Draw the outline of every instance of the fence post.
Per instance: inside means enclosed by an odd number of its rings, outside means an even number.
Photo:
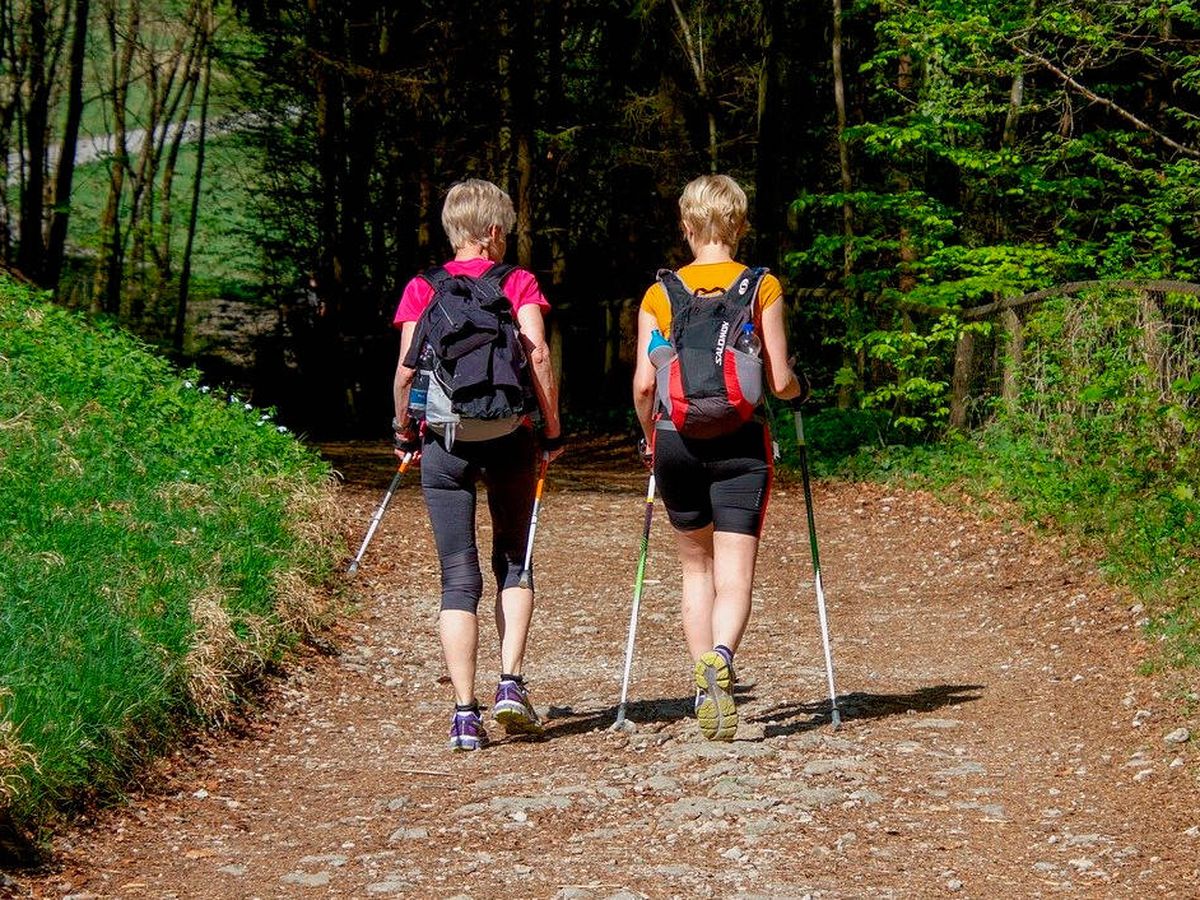
[[[1162,332],[1164,325],[1161,293],[1154,291],[1143,291],[1139,296],[1139,316],[1142,333],[1142,349],[1151,387],[1161,395],[1168,392],[1167,364],[1166,351],[1162,337]]]
[[[1007,309],[1002,312],[1001,317],[1006,337],[1006,344],[1002,378],[1002,398],[1006,411],[1010,415],[1016,412],[1018,391],[1017,376],[1022,361],[1024,346],[1023,324],[1020,315],[1013,309]]]
[[[967,420],[967,401],[973,366],[974,340],[974,331],[964,328],[960,333],[957,341],[951,387],[949,426],[953,429],[965,429]]]

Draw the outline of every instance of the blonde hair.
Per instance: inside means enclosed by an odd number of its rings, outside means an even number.
[[[491,245],[490,229],[494,226],[506,234],[514,227],[516,220],[513,204],[509,196],[493,183],[480,179],[467,179],[453,185],[447,194],[441,215],[442,225],[455,252],[470,243],[476,243],[486,249]]]
[[[747,216],[748,201],[745,193],[733,178],[725,175],[703,175],[690,182],[681,194],[679,201],[682,223],[691,230],[697,240],[702,243],[723,243],[734,249],[748,229]]]

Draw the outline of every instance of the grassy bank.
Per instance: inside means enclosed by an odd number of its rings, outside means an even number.
[[[34,823],[46,812],[87,794],[116,790],[139,762],[168,745],[184,728],[225,713],[247,678],[260,671],[321,612],[316,587],[330,571],[336,551],[321,523],[330,521],[325,464],[256,410],[206,392],[127,336],[40,302],[26,290],[0,278],[0,808],[7,804],[19,822]]]

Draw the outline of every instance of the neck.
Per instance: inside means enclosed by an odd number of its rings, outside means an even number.
[[[477,244],[469,244],[455,251],[454,261],[467,261],[479,258],[491,258],[487,249]]]
[[[722,243],[708,243],[693,246],[694,262],[702,264],[728,262],[733,261],[732,249],[729,245]]]

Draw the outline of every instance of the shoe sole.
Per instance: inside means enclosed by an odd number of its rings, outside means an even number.
[[[459,737],[450,739],[449,747],[453,752],[469,752],[478,750],[483,746],[485,742],[477,738],[471,738]]]
[[[694,669],[695,685],[704,692],[704,699],[696,710],[697,721],[706,739],[718,741],[733,741],[738,722],[738,716],[734,699],[732,695],[733,679],[729,665],[721,654],[715,651],[709,651],[702,655]]]
[[[544,733],[544,728],[540,722],[529,715],[529,711],[524,705],[514,701],[503,701],[494,707],[492,713],[493,717],[509,735],[518,734],[527,734],[540,735]]]

